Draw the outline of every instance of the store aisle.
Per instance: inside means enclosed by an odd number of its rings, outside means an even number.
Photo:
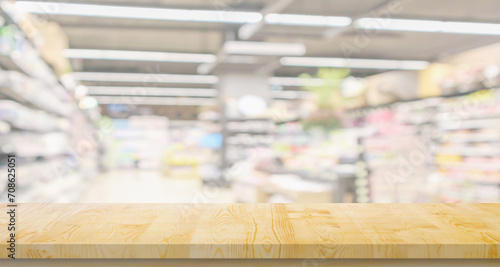
[[[171,179],[156,171],[134,170],[115,170],[101,175],[90,181],[87,187],[90,190],[84,193],[78,202],[81,203],[230,203],[234,202],[234,197],[232,193],[229,189],[219,188],[204,187],[198,179]]]

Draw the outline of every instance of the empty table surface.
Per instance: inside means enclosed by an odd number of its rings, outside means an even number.
[[[16,220],[16,258],[84,259],[162,259],[166,258],[185,259],[496,259],[500,258],[500,204],[18,204]],[[1,204],[0,227],[0,258],[7,258],[8,221],[7,204]]]

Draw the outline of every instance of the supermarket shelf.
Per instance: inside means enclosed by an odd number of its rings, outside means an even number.
[[[71,123],[66,118],[62,118],[49,113],[34,109],[20,103],[9,100],[0,100],[0,119],[11,125],[11,131],[16,131],[21,132],[26,131],[42,133],[53,132],[62,132],[67,133]]]
[[[11,70],[19,72],[29,76],[29,74],[24,71],[21,67],[19,67],[17,63],[15,63],[9,55],[1,54],[0,55],[0,67],[6,70]]]
[[[367,167],[370,199],[374,202],[380,201],[395,202],[406,199],[410,202],[420,199],[419,195],[415,200],[405,197],[411,194],[413,189],[421,187],[411,183],[426,183],[418,178],[434,179],[439,176],[446,179],[438,179],[435,188],[430,190],[423,202],[441,201],[446,202],[496,202],[500,200],[500,190],[497,173],[500,169],[491,157],[496,157],[500,156],[500,147],[489,142],[500,143],[500,119],[495,109],[490,108],[494,100],[499,98],[497,89],[491,99],[485,99],[485,107],[480,103],[475,107],[469,107],[467,119],[457,120],[439,120],[442,106],[426,107],[428,110],[418,110],[419,114],[438,114],[429,117],[429,123],[415,125],[417,130],[414,135],[428,141],[434,141],[430,147],[428,143],[422,144],[421,148],[416,147],[412,149],[409,142],[403,142],[395,135],[383,134],[380,138],[376,138],[372,135],[362,138],[360,144],[364,147],[363,154]],[[397,162],[400,157],[405,160],[409,160],[411,153],[417,151],[421,152],[426,148],[431,151],[425,153],[425,161],[430,161],[429,155],[435,155],[435,165],[425,162],[425,168],[413,168],[420,173],[398,184],[396,198],[391,198],[392,191],[388,188],[385,173],[403,167],[405,162]],[[381,118],[380,127],[386,127],[388,122],[404,123],[398,119],[410,116],[409,107],[403,106],[407,103],[399,103],[389,110],[375,110],[372,114],[366,110],[357,116],[367,116],[364,118]],[[467,98],[446,99],[450,107],[460,106],[461,101]],[[472,162],[462,157],[476,157],[477,162]],[[446,160],[462,160],[459,162],[442,163]],[[405,143],[406,148],[394,144]],[[405,184],[411,187],[404,189]],[[434,145],[439,146],[435,151]],[[482,157],[490,157],[488,160]],[[413,153],[414,157],[419,155]]]
[[[228,142],[227,145],[231,146],[229,147],[247,148],[253,148],[266,147],[270,146],[271,143],[266,143],[262,142],[256,143],[232,143]]]
[[[38,129],[34,128],[22,127],[17,127],[12,124],[13,123],[7,122],[11,127],[11,133],[16,133],[29,132],[31,133],[43,135],[44,133],[57,132],[63,133],[67,135],[71,134],[68,131],[60,129],[46,130]]]
[[[16,155],[18,166],[18,202],[73,202],[78,195],[84,188],[82,181],[91,172],[97,169],[87,164],[88,160],[85,155],[80,155],[71,145],[89,137],[83,136],[86,129],[94,126],[90,117],[87,113],[79,109],[73,96],[63,86],[51,67],[41,56],[39,50],[26,36],[9,14],[0,8],[0,15],[7,23],[2,26],[2,44],[0,54],[0,120],[7,125],[8,131],[2,133],[0,140],[0,158],[12,153]],[[73,125],[70,118],[79,123]],[[0,171],[7,166],[1,165]],[[87,151],[87,156],[92,152]]]
[[[483,171],[500,171],[500,165],[492,163],[484,163],[464,162],[457,162],[455,163],[438,163],[437,166],[441,167],[439,168],[454,169],[466,170]]]
[[[499,142],[500,140],[500,132],[496,133],[467,133],[461,134],[457,133],[451,134],[442,138],[441,142],[446,143],[444,142],[457,143],[464,143],[475,142],[473,143],[482,142]]]
[[[20,103],[29,108],[41,110],[52,114],[56,116],[63,117],[68,117],[71,107],[72,106],[76,108],[76,104],[72,104],[66,103],[68,104],[61,103],[57,106],[53,105],[48,105],[45,103],[38,103],[33,100],[35,99],[30,99],[25,96],[27,95],[22,95],[12,89],[10,85],[0,84],[0,93],[7,97],[7,98],[15,101]]]
[[[67,155],[70,153],[69,143],[69,138],[66,134],[59,132],[53,132],[41,134],[38,133],[28,132],[15,133],[11,132],[11,133],[3,135],[0,141],[0,154],[16,154],[17,157],[24,158],[31,158],[42,157],[46,158]]]
[[[482,156],[493,157],[500,156],[500,147],[440,147],[442,148],[438,148],[435,152],[436,155],[451,155],[472,156]]]
[[[471,120],[492,119],[498,119],[500,118],[500,114],[498,113],[486,113],[485,111],[485,114],[480,113],[476,114],[469,114],[465,117],[467,118],[453,119],[446,119],[446,117],[451,116],[451,117],[456,113],[446,112],[447,115],[440,115],[440,117],[445,117],[445,118],[437,118],[433,119],[432,123],[455,123],[466,120]]]
[[[270,121],[270,119],[268,118],[259,118],[261,117],[255,118],[236,118],[228,117],[224,119],[228,122],[239,122],[256,121]]]
[[[242,134],[257,135],[267,135],[273,133],[272,131],[227,131],[227,134],[230,135]]]
[[[440,193],[439,197],[443,202],[454,203],[469,203],[473,202],[480,203],[485,203],[500,202],[500,196],[493,197],[483,197],[482,191],[484,191],[484,187],[492,188],[496,191],[500,190],[497,185],[481,185],[476,189],[468,185],[464,187],[457,190],[446,190]]]
[[[467,120],[459,120],[454,122],[438,123],[436,125],[438,128],[447,131],[455,130],[476,129],[500,129],[500,118],[485,119],[481,119],[477,118],[479,119]]]
[[[246,158],[246,150],[252,148],[265,147],[269,146],[269,142],[272,138],[274,124],[269,118],[226,118],[221,119],[222,125],[222,130],[223,138],[220,156],[221,156],[221,165],[222,169],[230,168],[233,164]]]
[[[431,97],[422,99],[420,98],[416,99],[400,100],[394,102],[388,103],[372,106],[368,106],[357,108],[349,109],[348,112],[352,114],[355,113],[365,113],[372,110],[382,108],[389,108],[394,107],[400,104],[410,104],[414,102],[423,101],[431,101],[435,99],[444,99],[455,98],[468,95],[485,89],[496,90],[500,89],[500,87],[495,86],[493,87],[483,87],[463,92],[444,95],[436,97]]]
[[[76,201],[78,196],[85,190],[85,183],[82,183],[83,177],[77,173],[70,173],[48,182],[40,181],[35,182],[28,190],[19,190],[18,195],[18,201],[25,203],[70,203]]]
[[[73,171],[77,171],[77,166],[72,166],[68,164],[65,156],[57,156],[46,159],[31,161],[24,161],[21,157],[17,157],[19,161],[18,164],[17,175],[20,179],[17,180],[17,188],[21,191],[26,191],[32,188],[37,187],[39,182],[44,183],[60,179]],[[0,183],[0,192],[6,189],[6,183]],[[0,170],[7,174],[7,166],[1,166]]]
[[[500,186],[500,178],[496,181],[491,181],[483,180],[485,179],[480,177],[474,178],[473,176],[461,177],[456,177],[452,175],[445,174],[441,174],[441,177],[447,179],[452,182],[457,184],[468,185],[475,185],[475,184],[492,186]]]

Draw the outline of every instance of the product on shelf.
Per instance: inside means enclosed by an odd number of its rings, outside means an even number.
[[[1,11],[2,23],[7,23],[0,30],[0,155],[15,154],[19,164],[17,184],[19,186],[18,197],[19,202],[75,202],[85,187],[84,180],[96,176],[97,168],[97,151],[96,129],[91,118],[98,118],[97,109],[83,111],[79,109],[71,91],[60,83],[59,79],[39,53],[40,46],[36,48],[17,25],[9,24],[12,20],[9,13]],[[2,5],[3,10],[8,5]],[[0,166],[1,170],[6,166]]]
[[[268,147],[273,142],[273,138],[272,134],[275,128],[274,124],[270,119],[264,118],[240,118],[238,119],[228,118],[223,127],[223,144],[221,153],[223,165],[222,168],[225,169],[229,168],[235,163],[247,158],[252,154],[251,150],[260,147]]]
[[[0,119],[11,124],[15,128],[23,130],[44,132],[55,131],[68,131],[70,123],[67,118],[61,118],[40,110],[34,110],[26,107],[14,101],[8,100],[0,100]]]
[[[358,163],[359,168],[357,184],[357,195],[369,195],[361,199],[376,203],[408,202],[430,202],[434,195],[423,185],[428,184],[428,177],[432,170],[430,163],[432,159],[432,154],[428,145],[432,141],[428,133],[429,124],[432,123],[435,106],[440,99],[425,99],[416,101],[395,103],[385,107],[367,110],[364,115],[364,129],[360,139],[360,145],[362,149],[363,161]]]
[[[362,139],[363,155],[368,173],[370,201],[375,202],[430,202],[434,201],[447,202],[500,202],[500,170],[497,166],[500,161],[499,109],[500,93],[498,89],[479,90],[463,87],[464,91],[473,91],[464,95],[432,98],[392,104],[381,108],[366,108],[364,112],[350,112],[358,119],[364,119],[364,124],[370,133]]]
[[[53,113],[60,116],[69,116],[72,110],[76,108],[76,105],[64,99],[64,96],[57,95],[53,88],[61,85],[49,85],[36,79],[30,78],[16,71],[0,71],[0,93],[6,96],[24,104]]]
[[[475,92],[462,96],[446,99],[445,103],[439,108],[435,127],[444,133],[436,139],[435,156],[435,162],[437,166],[436,176],[440,179],[440,189],[437,195],[439,201],[446,202],[500,202],[500,170],[497,166],[500,162],[500,137],[499,133],[500,127],[498,104],[500,100],[500,93],[497,88]]]
[[[150,169],[159,169],[162,165],[161,161],[168,145],[168,118],[159,116],[132,116],[127,119],[113,119],[114,130],[113,132],[114,142],[113,153],[118,156],[115,159],[115,166],[120,167]]]

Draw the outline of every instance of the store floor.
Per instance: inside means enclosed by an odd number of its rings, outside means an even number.
[[[210,187],[203,186],[199,179],[189,178],[170,178],[164,175],[159,172],[143,170],[115,170],[100,175],[88,183],[87,189],[78,202],[83,203],[233,203],[235,198],[230,189]]]

